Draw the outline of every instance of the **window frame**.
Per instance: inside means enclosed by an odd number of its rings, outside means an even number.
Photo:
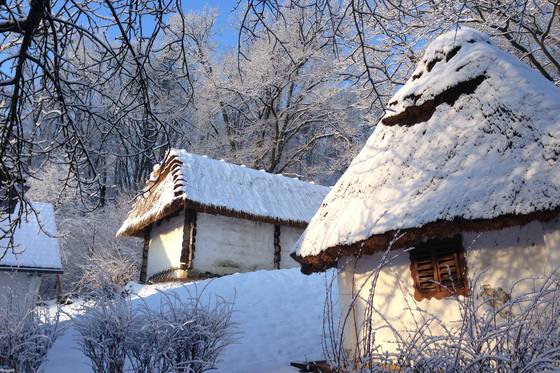
[[[433,239],[420,243],[410,250],[410,268],[414,289],[414,296],[415,300],[419,301],[432,298],[439,299],[458,295],[469,296],[469,287],[467,275],[467,265],[465,257],[465,252],[461,235],[457,235],[452,237]],[[456,282],[459,286],[452,288],[442,284],[442,273],[440,263],[445,260],[445,255],[449,255],[453,252],[456,272],[459,276]],[[431,257],[432,263],[431,263],[434,280],[431,282],[435,285],[433,290],[422,289],[419,273],[418,264],[419,258],[424,258],[424,261]],[[449,281],[444,278],[443,281]]]

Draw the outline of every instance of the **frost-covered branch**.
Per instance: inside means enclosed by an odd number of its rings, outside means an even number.
[[[34,305],[35,299],[33,294],[26,297],[11,291],[7,294],[0,294],[1,299],[0,304],[0,369],[21,373],[30,373],[37,372],[41,364],[45,359],[48,351],[61,333],[59,322],[60,313],[58,309],[53,313],[44,307]]]
[[[169,117],[172,109],[168,99],[180,90],[183,108],[192,92],[189,73],[189,56],[175,46],[183,39],[184,31],[169,29],[169,17],[185,18],[180,1],[126,0],[119,1],[9,0],[0,3],[0,124],[0,206],[3,212],[0,216],[0,239],[4,238],[0,256],[14,245],[10,240],[22,215],[31,208],[24,193],[29,178],[39,177],[42,164],[46,159],[66,165],[67,170],[63,188],[78,190],[83,209],[89,211],[105,204],[111,187],[116,182],[133,186],[145,178],[177,132],[181,131]],[[18,204],[18,209],[9,221],[3,210],[12,209]],[[109,35],[117,35],[113,41]]]

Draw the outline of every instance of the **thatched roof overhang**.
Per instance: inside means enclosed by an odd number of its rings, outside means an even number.
[[[422,227],[388,231],[382,234],[374,235],[369,238],[350,245],[340,245],[331,247],[317,255],[303,257],[292,253],[293,258],[300,263],[302,272],[308,274],[324,271],[329,268],[336,267],[339,258],[347,256],[359,257],[385,251],[412,247],[417,243],[436,238],[452,237],[463,232],[482,232],[502,229],[514,226],[521,226],[534,221],[549,222],[560,215],[560,207],[552,210],[535,212],[523,215],[508,214],[492,219],[479,219],[469,220],[458,218],[451,221],[440,221],[429,223]]]

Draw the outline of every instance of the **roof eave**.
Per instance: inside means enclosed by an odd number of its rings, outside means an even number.
[[[327,248],[319,254],[302,257],[294,253],[292,257],[301,264],[302,273],[307,274],[322,272],[330,268],[336,267],[339,258],[347,256],[356,256],[371,255],[381,251],[399,249],[413,246],[418,243],[429,239],[447,237],[471,231],[480,232],[503,229],[508,227],[525,225],[533,221],[547,222],[560,215],[560,206],[549,209],[525,214],[506,214],[490,219],[472,219],[456,218],[450,221],[446,220],[441,220],[426,224],[421,227],[393,230],[380,234],[372,235],[367,239],[348,245],[339,245]]]
[[[289,226],[304,229],[309,223],[304,221],[276,218],[276,217],[251,214],[223,207],[207,205],[187,199],[178,199],[174,202],[164,208],[162,213],[158,214],[154,217],[146,219],[138,224],[129,226],[128,228],[123,230],[122,226],[117,233],[117,237],[143,237],[143,233],[146,228],[152,224],[162,220],[171,215],[183,209],[191,209],[198,212],[211,214],[265,223]]]
[[[13,272],[40,273],[61,274],[65,273],[62,268],[47,268],[41,267],[21,266],[0,265],[0,272]]]

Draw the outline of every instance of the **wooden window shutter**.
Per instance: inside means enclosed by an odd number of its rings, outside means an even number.
[[[468,295],[468,288],[465,257],[462,242],[462,237],[459,235],[451,238],[432,240],[419,244],[410,251],[411,266],[410,267],[415,289],[415,299],[418,300],[434,298],[439,299],[454,295]]]

